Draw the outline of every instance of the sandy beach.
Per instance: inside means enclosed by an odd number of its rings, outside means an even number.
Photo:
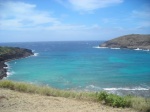
[[[0,89],[0,111],[3,112],[136,112],[136,111],[130,108],[124,108],[126,109],[119,108],[115,108],[103,105],[99,103],[88,101],[82,101],[74,99],[64,98],[60,97],[44,96],[36,94],[23,93],[10,90],[6,89]]]

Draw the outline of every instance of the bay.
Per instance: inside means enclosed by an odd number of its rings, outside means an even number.
[[[88,91],[98,91],[105,90],[109,92],[121,95],[132,94],[146,97],[150,97],[150,51],[139,51],[128,49],[117,49],[103,48],[99,48],[98,45],[104,41],[57,41],[55,42],[31,42],[9,43],[0,43],[1,46],[6,46],[19,47],[31,49],[35,52],[36,55],[25,58],[11,61],[7,63],[9,66],[7,79],[26,82],[41,85],[48,85],[55,88],[67,90]]]

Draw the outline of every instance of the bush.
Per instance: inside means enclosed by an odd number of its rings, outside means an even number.
[[[104,104],[115,107],[124,107],[122,108],[126,107],[130,107],[131,106],[130,101],[129,101],[124,97],[119,96],[114,94],[110,94],[106,92],[101,92],[97,94],[98,100],[99,101],[103,101],[104,103]]]
[[[103,91],[104,92],[97,93],[98,101],[106,101],[106,99],[108,96],[107,92]]]

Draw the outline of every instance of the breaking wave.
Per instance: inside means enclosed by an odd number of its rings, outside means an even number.
[[[107,48],[109,47],[105,47],[95,46],[92,48]]]
[[[33,57],[34,56],[38,56],[40,54],[38,53],[34,53]]]
[[[150,90],[147,88],[138,87],[134,88],[104,88],[102,89],[110,91],[113,90],[113,91],[116,90],[127,90],[125,91],[133,90],[131,91],[138,90]]]
[[[121,49],[119,48],[109,48],[112,49]]]

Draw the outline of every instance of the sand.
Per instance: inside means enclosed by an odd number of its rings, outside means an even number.
[[[0,112],[138,112],[130,108],[124,108],[126,109],[119,108],[115,108],[103,105],[99,103],[95,102],[88,101],[84,101],[73,99],[59,97],[45,96],[40,95],[36,94],[23,93],[10,90],[6,89],[1,89],[0,87]]]

